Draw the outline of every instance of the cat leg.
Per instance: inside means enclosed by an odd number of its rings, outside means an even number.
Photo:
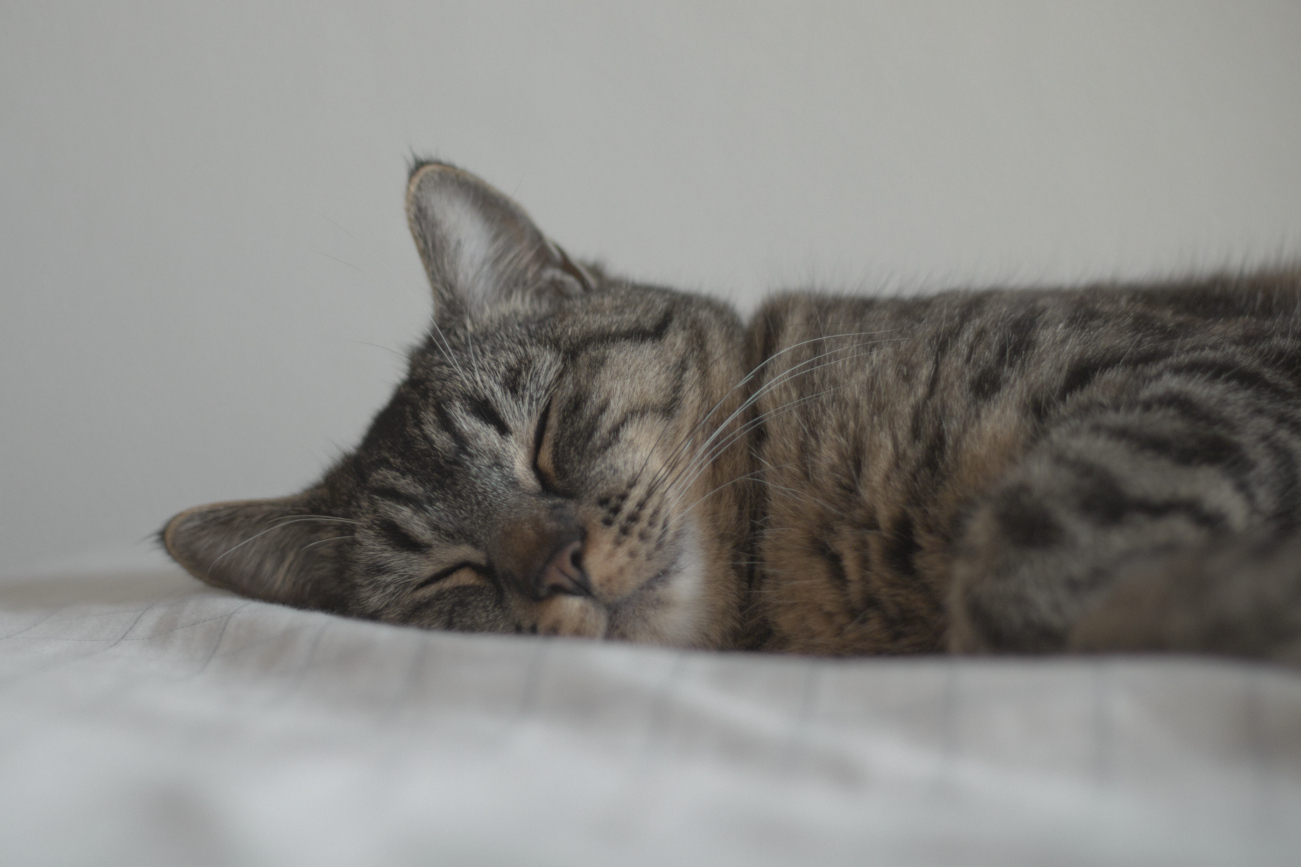
[[[1295,438],[1278,425],[1241,413],[1234,424],[1213,424],[1215,416],[1149,400],[1143,407],[1112,410],[1070,422],[1046,438],[1022,460],[970,514],[956,551],[949,594],[948,644],[954,652],[1038,652],[1158,649],[1285,657],[1296,652],[1301,633],[1301,543],[1285,543],[1296,527],[1298,458]]]

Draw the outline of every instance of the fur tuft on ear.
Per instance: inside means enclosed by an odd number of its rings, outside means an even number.
[[[341,583],[338,543],[351,536],[352,521],[315,512],[304,494],[287,498],[219,503],[189,509],[173,517],[162,530],[159,537],[167,552],[192,575],[213,586],[267,601],[344,613],[346,600]]]
[[[592,275],[544,237],[521,207],[480,179],[449,164],[422,160],[413,166],[407,186],[406,207],[409,225],[434,293],[437,316],[477,318],[498,304],[519,301],[545,306],[556,300],[593,289]]]

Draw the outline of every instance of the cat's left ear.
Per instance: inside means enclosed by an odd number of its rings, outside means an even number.
[[[347,606],[336,542],[352,538],[351,529],[357,522],[323,514],[311,491],[291,497],[218,503],[189,509],[171,518],[159,536],[168,553],[192,575],[211,585],[258,599],[300,607],[342,612]]]
[[[435,162],[423,162],[412,169],[405,198],[408,222],[435,295],[436,314],[476,318],[497,305],[518,300],[544,308],[558,299],[592,290],[593,280],[589,272],[547,239],[516,203],[480,179],[453,166]]]

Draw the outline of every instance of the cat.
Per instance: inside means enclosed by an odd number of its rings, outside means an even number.
[[[302,493],[278,499],[213,504],[180,512],[160,533],[169,555],[201,581],[258,599],[400,624],[467,631],[580,636],[699,648],[755,649],[824,655],[1137,651],[1209,652],[1301,663],[1301,268],[1147,285],[1101,285],[1076,289],[955,291],[927,297],[875,298],[795,292],[770,298],[747,322],[714,298],[619,279],[597,264],[576,261],[545,237],[517,204],[475,176],[442,162],[421,161],[412,168],[405,198],[409,224],[435,297],[430,333],[410,354],[407,375],[357,446]]]

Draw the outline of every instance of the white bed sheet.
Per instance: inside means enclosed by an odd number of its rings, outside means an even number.
[[[0,583],[0,864],[398,864],[746,864],[1301,864],[1301,675],[1270,667],[1183,659],[821,661],[754,655],[695,653],[589,642],[426,633],[255,603],[203,587],[178,572],[70,576]]]

